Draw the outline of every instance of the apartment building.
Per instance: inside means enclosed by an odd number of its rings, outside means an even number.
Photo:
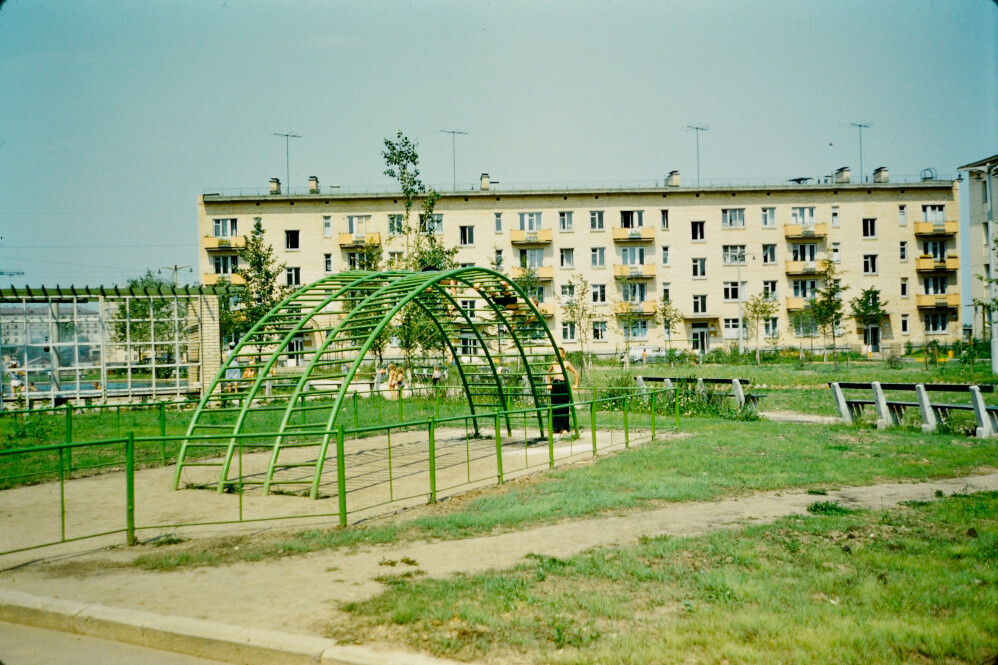
[[[963,166],[959,169],[968,173],[969,258],[972,274],[970,291],[971,303],[991,300],[995,298],[994,292],[978,275],[988,278],[996,275],[996,259],[993,245],[995,229],[994,222],[998,221],[998,206],[994,200],[998,192],[998,154]],[[991,313],[976,305],[971,305],[973,309],[973,336],[982,337],[992,324]]]
[[[824,284],[820,267],[825,258],[835,263],[846,301],[875,286],[889,316],[878,326],[862,327],[846,315],[839,343],[872,352],[900,351],[906,343],[949,342],[959,339],[958,183],[939,179],[931,172],[907,182],[892,182],[886,169],[877,169],[872,182],[852,182],[847,167],[818,182],[803,178],[777,185],[684,187],[675,171],[657,186],[627,188],[497,189],[483,173],[480,189],[442,193],[433,219],[418,221],[418,203],[410,221],[458,251],[457,260],[464,265],[496,266],[514,278],[525,268],[535,271],[540,284],[533,294],[555,336],[569,349],[578,348],[579,335],[560,307],[570,298],[588,298],[596,310],[589,348],[602,355],[621,352],[627,332],[630,343],[704,352],[743,341],[747,349],[755,344],[755,333],[742,325],[745,300],[760,292],[779,303],[776,314],[759,327],[760,346],[822,345],[821,337],[793,317]],[[380,244],[387,264],[401,259],[405,249],[402,230],[403,198],[397,193],[351,193],[322,189],[313,176],[307,193],[283,194],[278,180],[260,194],[204,194],[198,198],[199,269],[204,285],[224,279],[239,283],[237,251],[258,217],[280,263],[285,263],[287,284],[303,285],[355,266],[364,243]],[[684,315],[670,335],[653,317],[662,298],[669,298]],[[589,293],[575,293],[570,282],[579,273],[590,283]]]

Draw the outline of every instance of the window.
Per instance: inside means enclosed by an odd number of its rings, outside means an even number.
[[[644,302],[646,297],[647,289],[646,284],[642,283],[630,282],[621,284],[622,298],[623,302],[636,303]]]
[[[693,313],[704,314],[707,312],[707,295],[692,295],[693,305]]]
[[[838,228],[840,224],[839,219],[839,210],[838,206],[833,206],[831,210],[831,226],[834,228]]]
[[[593,325],[593,333],[592,337],[594,341],[601,341],[606,339],[606,321],[594,321],[592,325]]]
[[[765,265],[771,265],[776,264],[776,244],[764,244],[762,247],[762,263]]]
[[[574,284],[564,284],[560,286],[562,301],[570,301],[574,299]]]
[[[478,341],[473,333],[462,333],[460,337],[460,355],[469,356],[477,355],[478,351]]]
[[[691,239],[694,241],[701,241],[705,239],[704,230],[705,221],[691,221]]]
[[[621,228],[637,228],[643,226],[643,211],[637,210],[639,211],[621,211],[620,216]]]
[[[793,294],[795,298],[803,298],[807,299],[813,297],[816,292],[816,280],[801,279],[799,280],[793,280]]]
[[[420,230],[422,233],[429,234],[443,234],[443,214],[431,214],[428,219],[426,214],[420,214],[419,218]]]
[[[214,237],[219,238],[226,238],[238,235],[237,230],[237,219],[233,218],[220,218],[213,220],[214,233]]]
[[[559,230],[564,231],[573,231],[573,219],[572,212],[568,211],[569,212],[559,212]]]
[[[796,244],[792,245],[792,261],[813,262],[816,260],[816,244],[806,243],[804,244]]]
[[[575,322],[569,321],[564,321],[562,324],[562,340],[567,341],[574,341],[576,338],[576,326]]]
[[[777,296],[777,280],[767,280],[762,282],[763,286],[763,294],[766,300],[776,300]]]
[[[925,330],[926,334],[945,334],[947,331],[949,314],[944,312],[930,312],[925,314]]]
[[[662,286],[662,298],[665,302],[671,300],[671,283],[663,283]]]
[[[388,263],[389,267],[394,268],[398,268],[402,267],[403,261],[403,253],[399,251],[392,251],[388,253]]]
[[[899,205],[898,210],[898,216],[899,226],[903,227],[907,225],[906,214],[906,205]]]
[[[535,286],[537,287],[532,287],[527,290],[527,295],[533,299],[537,303],[543,303],[545,294],[543,286]]]
[[[475,263],[473,262],[461,262],[459,267],[466,268],[475,267]]]
[[[931,256],[935,262],[939,263],[945,260],[946,245],[945,241],[923,241],[923,256]]]
[[[876,218],[863,218],[862,223],[862,237],[867,238],[877,238],[876,227]]]
[[[779,336],[778,317],[772,317],[764,320],[764,336],[771,339]]]
[[[332,224],[330,216],[323,216],[323,238],[332,238]]]
[[[868,275],[873,274],[877,274],[877,255],[873,254],[868,255],[863,255],[863,272]]]
[[[472,299],[464,299],[460,301],[460,307],[466,315],[470,318],[474,318],[476,314],[475,312],[476,308],[476,300]]]
[[[332,271],[332,253],[324,253],[324,269],[327,273]]]
[[[724,265],[745,265],[746,262],[745,245],[723,245],[722,250],[722,258]]]
[[[909,335],[909,314],[902,314],[900,324],[901,322],[901,328],[900,332],[904,335]]]
[[[388,214],[388,231],[390,235],[400,235],[404,233],[404,217],[400,214]]]
[[[946,294],[947,288],[947,281],[946,277],[938,276],[925,277],[923,283],[925,295],[941,295]]]
[[[666,209],[661,209],[661,230],[669,230],[669,214],[668,216],[669,211]]]
[[[908,278],[901,278],[900,285],[900,298],[908,298]]]
[[[622,328],[625,337],[632,339],[646,339],[648,330],[648,321],[644,319],[638,319],[625,322]]]
[[[369,231],[371,224],[371,215],[358,215],[356,216],[348,216],[347,219],[348,232],[357,236],[362,236]]]
[[[285,230],[285,246],[286,250],[299,250],[299,230]]]
[[[931,222],[935,224],[943,224],[945,220],[945,205],[930,205],[922,205],[922,222]]]
[[[902,263],[907,261],[907,241],[899,241],[899,258]]]
[[[519,213],[519,229],[526,231],[535,231],[541,229],[542,217],[541,212],[532,212],[528,213]]]
[[[739,299],[739,282],[723,282],[723,293],[725,301],[735,301]]]
[[[605,264],[605,248],[599,247],[601,248],[591,248],[591,265],[594,267],[603,267]]]
[[[494,265],[496,270],[501,270],[503,265],[503,249],[496,249],[494,257]]]
[[[793,207],[791,210],[792,223],[796,225],[800,225],[804,227],[810,227],[814,225],[814,207]]]
[[[474,226],[459,226],[460,244],[465,246],[474,244]]]
[[[219,255],[213,257],[214,270],[215,274],[222,275],[229,275],[238,272],[238,255]]]
[[[722,228],[744,228],[744,208],[739,208],[737,209],[722,209]]]
[[[794,320],[794,334],[798,337],[813,337],[817,336],[818,329],[815,320],[808,318],[802,318]]]
[[[300,267],[290,267],[286,269],[286,281],[287,285],[291,286],[300,285]]]
[[[740,319],[736,318],[723,318],[723,339],[738,339],[740,328]]]
[[[662,265],[667,266],[669,263],[669,246],[661,246],[662,254],[661,252],[662,261]]]
[[[643,265],[645,256],[645,247],[625,247],[621,249],[621,257],[623,265]]]
[[[832,242],[831,245],[831,256],[830,260],[834,263],[840,263],[840,242]]]
[[[694,258],[692,261],[692,276],[695,278],[706,278],[706,258]]]
[[[590,218],[591,230],[604,230],[604,215],[603,211],[590,211]]]
[[[543,266],[543,260],[544,252],[543,248],[535,248],[531,249],[519,249],[520,266],[527,268],[537,268]]]
[[[776,224],[775,208],[771,207],[762,208],[761,226],[764,228],[775,228]]]
[[[574,249],[570,248],[563,248],[559,250],[560,254],[560,266],[566,268],[570,268],[574,267]]]
[[[606,286],[603,284],[594,284],[591,286],[592,298],[592,303],[602,303],[606,302]]]
[[[502,233],[502,213],[498,212],[494,213],[495,227],[495,233]]]
[[[357,270],[360,264],[361,256],[360,252],[347,252],[347,263],[348,269],[353,270]]]

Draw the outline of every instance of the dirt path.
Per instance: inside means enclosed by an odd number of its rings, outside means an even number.
[[[126,566],[136,552],[119,549],[74,554],[71,558],[48,560],[0,572],[0,587],[34,594],[212,620],[246,626],[317,635],[342,602],[370,597],[384,588],[374,578],[418,569],[433,577],[515,566],[530,552],[563,558],[596,546],[628,545],[644,536],[701,534],[713,529],[771,521],[784,515],[807,512],[805,507],[819,498],[857,507],[879,508],[907,500],[929,500],[941,493],[998,490],[998,473],[930,482],[892,483],[830,491],[825,498],[798,492],[769,492],[726,501],[679,504],[664,508],[543,526],[526,530],[456,541],[411,543],[399,546],[368,547],[355,551],[330,551],[272,561],[154,573]],[[416,564],[401,563],[403,558]]]

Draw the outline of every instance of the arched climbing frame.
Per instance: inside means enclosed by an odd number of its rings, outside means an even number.
[[[180,450],[173,488],[179,488],[184,467],[219,466],[218,491],[223,491],[230,479],[231,463],[240,446],[271,447],[270,462],[262,482],[264,493],[269,493],[276,471],[293,467],[313,467],[311,477],[290,482],[309,483],[311,498],[317,497],[330,442],[335,440],[336,424],[351,387],[370,351],[383,341],[411,307],[417,308],[436,331],[456,371],[477,431],[477,418],[511,409],[514,397],[536,407],[538,430],[543,434],[546,422],[542,409],[550,403],[545,371],[557,356],[555,341],[539,310],[527,295],[505,275],[485,268],[471,267],[440,271],[349,271],[335,274],[302,288],[277,305],[248,332],[226,359],[195,411]],[[306,446],[318,448],[312,461],[282,462],[282,452]],[[474,311],[461,307],[464,300],[476,300]],[[325,418],[325,427],[314,419],[316,410]],[[266,436],[251,437],[252,432],[269,432]]]

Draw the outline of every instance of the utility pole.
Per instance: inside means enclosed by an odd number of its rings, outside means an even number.
[[[174,265],[172,266],[164,266],[160,267],[159,271],[161,274],[163,270],[172,270],[173,274],[173,283],[174,287],[178,287],[178,272],[183,269],[187,269],[192,272],[192,266],[186,265],[181,266],[179,265]]]
[[[694,130],[696,134],[696,152],[697,174],[697,186],[700,187],[700,155],[699,138],[700,132],[709,130],[709,126],[703,126],[687,125],[687,129]]]
[[[456,191],[456,135],[467,135],[467,132],[458,130],[440,130],[441,133],[449,133],[452,137],[452,157],[453,179],[453,190]]]
[[[860,182],[863,182],[863,161],[862,138],[862,129],[871,127],[871,124],[867,123],[856,123],[854,122],[850,125],[858,128],[859,134],[859,150]]]
[[[294,133],[274,133],[275,136],[280,136],[286,138],[286,187],[289,194],[291,188],[290,180],[289,157],[289,144],[290,138],[301,138],[301,136]]]

